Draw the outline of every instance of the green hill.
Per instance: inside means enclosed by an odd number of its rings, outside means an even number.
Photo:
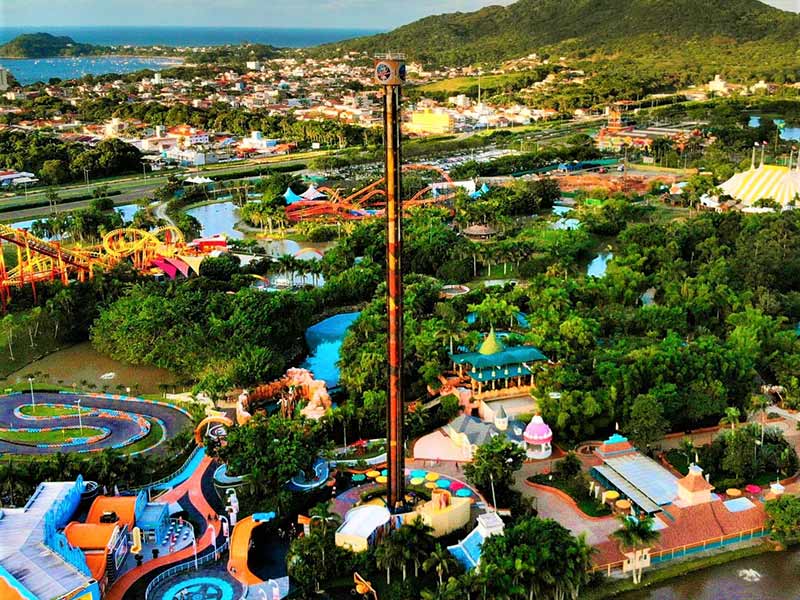
[[[705,55],[721,64],[751,63],[768,58],[797,71],[799,60],[800,16],[768,6],[756,0],[520,0],[508,6],[490,6],[475,12],[448,14],[428,17],[386,33],[331,45],[327,47],[374,52],[403,51],[411,58],[437,64],[458,65],[493,62],[522,57],[534,52],[552,56],[567,55],[581,57],[613,56],[692,60]]]
[[[50,33],[21,34],[0,47],[0,57],[13,58],[45,58],[67,56],[79,56],[103,53],[106,49],[102,47],[76,42],[68,36],[55,36]]]

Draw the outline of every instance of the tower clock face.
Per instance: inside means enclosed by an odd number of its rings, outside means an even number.
[[[405,81],[406,79],[406,66],[404,63],[400,65],[398,75],[401,81]]]
[[[386,63],[379,63],[376,67],[375,73],[377,80],[381,82],[385,82],[389,81],[393,77],[393,73],[392,69],[390,65]]]

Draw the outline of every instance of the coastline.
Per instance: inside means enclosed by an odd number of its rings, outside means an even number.
[[[95,58],[99,59],[106,58],[132,58],[150,60],[162,60],[172,62],[176,64],[182,64],[186,62],[186,57],[176,56],[146,55],[138,54],[109,54],[89,54],[70,56],[64,56],[28,57],[24,57],[6,56],[0,55],[0,59],[8,61],[11,60],[42,60],[65,59],[82,59]]]

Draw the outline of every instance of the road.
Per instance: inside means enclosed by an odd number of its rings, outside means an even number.
[[[266,169],[276,166],[284,167],[304,164],[310,159],[316,157],[319,153],[305,153],[301,155],[295,155],[288,159],[275,160],[268,162],[262,160],[237,162],[231,166],[188,171],[172,171],[164,175],[149,175],[146,179],[141,176],[110,179],[90,183],[90,189],[102,185],[107,185],[109,192],[121,192],[111,197],[116,205],[129,204],[148,197],[157,189],[165,184],[170,175],[185,176],[196,174],[212,177],[260,167]],[[0,221],[11,222],[49,215],[52,210],[47,206],[25,208],[24,204],[44,200],[45,190],[39,192],[6,197],[0,200],[0,207],[19,204],[20,208],[0,213]],[[70,202],[69,198],[86,194],[88,187],[84,184],[59,187],[57,191],[61,197],[59,205],[60,211],[69,211],[86,207],[91,203],[90,199]]]

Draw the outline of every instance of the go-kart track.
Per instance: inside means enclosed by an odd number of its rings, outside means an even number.
[[[0,454],[44,455],[60,452],[94,452],[109,448],[122,450],[148,436],[154,428],[161,431],[161,435],[152,439],[152,443],[132,454],[136,454],[158,450],[164,441],[192,422],[189,414],[177,407],[164,403],[131,397],[108,394],[83,394],[35,392],[36,405],[50,405],[57,408],[70,408],[74,411],[67,415],[33,417],[22,413],[19,408],[31,404],[30,395],[25,393],[0,396]],[[67,429],[72,431],[79,430],[81,425],[90,432],[103,431],[104,435],[90,435],[53,442],[18,442],[7,439],[15,432],[56,431]],[[81,411],[80,419],[74,412],[79,398]]]

